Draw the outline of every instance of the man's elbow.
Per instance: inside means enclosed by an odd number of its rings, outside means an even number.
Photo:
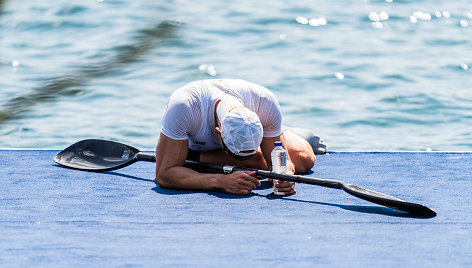
[[[297,159],[299,160],[295,163],[295,173],[298,174],[302,174],[306,173],[312,169],[316,161],[316,158],[314,154],[311,154],[304,157]]]
[[[162,173],[164,172],[156,172],[156,183],[160,186],[158,187],[165,188],[172,188],[172,184],[170,180],[168,179],[167,178],[165,174]]]
[[[158,186],[162,188],[168,188],[166,183],[165,180],[163,180],[156,176],[156,179],[155,179]]]

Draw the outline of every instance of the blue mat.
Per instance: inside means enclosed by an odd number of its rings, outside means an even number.
[[[472,153],[334,153],[318,156],[317,164],[309,176],[340,180],[413,202],[424,204],[437,212],[437,217],[426,219],[370,203],[354,197],[340,190],[297,184],[297,194],[289,197],[275,197],[266,181],[249,196],[240,196],[219,192],[196,192],[161,189],[154,182],[154,164],[141,162],[114,172],[95,173],[66,169],[55,164],[52,160],[57,151],[15,150],[0,150],[0,173],[2,180],[0,191],[0,265],[12,267],[51,266],[131,266],[268,267],[273,265],[287,267],[339,266],[348,267],[399,267],[452,267],[472,265],[471,171]]]

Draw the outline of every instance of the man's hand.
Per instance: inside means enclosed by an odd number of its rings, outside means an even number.
[[[295,187],[295,183],[294,182],[286,181],[277,181],[279,182],[275,184],[275,186],[279,192],[283,192],[286,195],[292,195],[296,193]],[[276,181],[275,179],[274,182]]]
[[[256,173],[255,171],[236,171],[236,172],[229,174],[221,176],[219,180],[220,187],[227,192],[235,194],[244,194],[246,195],[251,193],[251,191],[261,184],[259,180],[254,177]]]

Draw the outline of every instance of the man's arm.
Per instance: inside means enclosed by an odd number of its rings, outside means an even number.
[[[248,194],[261,183],[254,176],[256,172],[235,172],[231,174],[206,174],[200,173],[188,168],[183,167],[188,153],[188,140],[174,140],[161,133],[159,139],[156,150],[156,181],[161,187],[168,188],[195,190],[211,190],[222,189],[228,192],[238,194]]]

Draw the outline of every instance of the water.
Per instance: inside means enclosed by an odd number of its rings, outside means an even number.
[[[273,90],[280,101],[286,125],[313,129],[324,138],[330,151],[392,151],[415,150],[472,151],[472,7],[468,0],[450,1],[396,1],[252,1],[109,1],[0,1],[0,148],[62,148],[76,141],[87,138],[101,138],[119,141],[150,150],[155,148],[167,99],[173,90],[193,80],[224,77],[241,78],[261,84]]]

